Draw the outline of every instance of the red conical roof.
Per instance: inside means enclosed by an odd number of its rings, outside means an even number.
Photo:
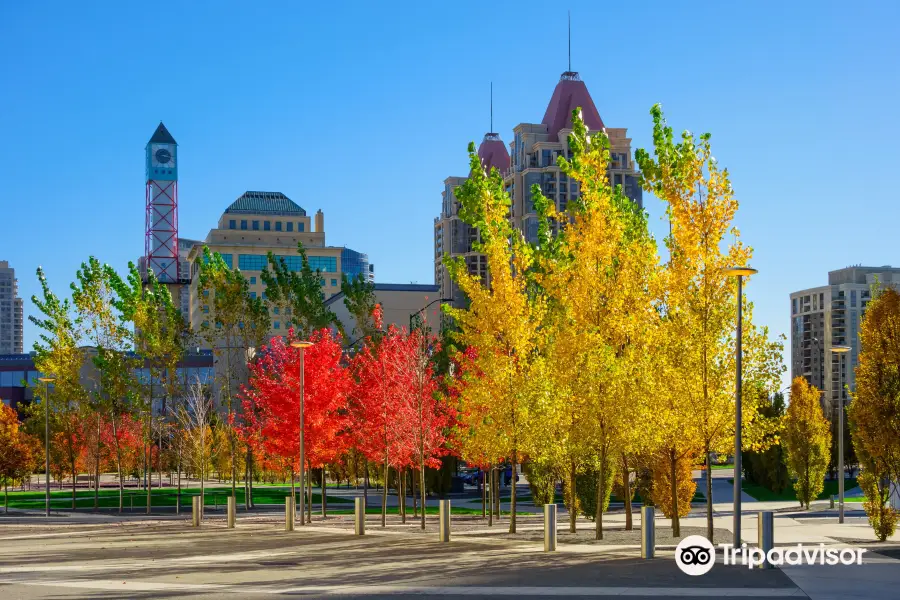
[[[548,127],[548,132],[553,139],[561,129],[572,129],[572,110],[581,106],[584,122],[591,131],[597,131],[605,128],[604,124],[584,82],[580,80],[577,72],[568,71],[563,73],[554,91],[543,118],[542,123]]]
[[[489,173],[491,168],[497,168],[502,175],[510,168],[510,157],[506,145],[501,139],[499,134],[491,132],[486,134],[478,149],[478,155],[484,168],[486,173]]]

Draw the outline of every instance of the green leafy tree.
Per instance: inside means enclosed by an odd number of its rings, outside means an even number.
[[[374,291],[374,283],[367,281],[361,274],[353,278],[343,275],[341,289],[344,295],[344,303],[353,319],[355,324],[353,329],[350,333],[354,341],[369,338],[375,341],[380,334],[373,316],[377,302]]]
[[[268,264],[261,274],[261,280],[266,286],[266,295],[272,306],[279,309],[286,323],[294,326],[296,334],[300,339],[307,339],[314,331],[339,325],[336,315],[327,307],[322,289],[322,274],[320,270],[311,268],[306,251],[302,243],[298,243],[298,253],[301,258],[301,267],[299,271],[291,270],[283,259],[276,257],[272,252],[268,252]]]
[[[88,395],[81,381],[81,370],[86,358],[80,347],[83,332],[74,319],[72,305],[68,299],[60,299],[50,288],[42,268],[38,266],[37,275],[42,290],[41,297],[32,296],[32,301],[40,316],[29,315],[29,320],[40,329],[39,340],[34,343],[34,361],[36,369],[40,372],[54,377],[53,420],[53,430],[60,433],[54,438],[60,442],[58,449],[72,477],[72,509],[76,509],[76,486],[78,466],[83,442],[79,422],[88,415]],[[43,422],[43,411],[50,403],[33,405],[41,414],[33,416]]]
[[[101,425],[100,412],[105,414],[112,429],[112,438],[119,485],[119,511],[124,510],[124,484],[123,457],[121,439],[123,418],[131,416],[139,401],[134,371],[138,364],[128,353],[132,336],[121,320],[116,305],[118,301],[113,281],[118,277],[110,266],[102,264],[92,255],[76,273],[76,282],[71,285],[73,302],[77,317],[75,321],[85,329],[87,339],[95,349],[92,360],[98,374],[97,385],[93,392],[93,407],[97,413],[97,429],[96,452],[99,457],[101,440],[100,429]],[[95,508],[99,507],[99,460],[96,460]]]

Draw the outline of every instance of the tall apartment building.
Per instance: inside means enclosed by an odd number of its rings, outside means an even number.
[[[875,283],[900,289],[900,268],[852,266],[828,273],[828,285],[790,293],[791,315],[791,378],[802,376],[824,392],[824,408],[829,418],[834,415],[834,408],[840,405],[838,398],[842,395],[847,402],[846,388],[842,389],[841,382],[855,392],[855,369],[858,364],[859,346],[859,332],[861,321]],[[846,353],[832,353],[832,347],[836,345],[850,346],[851,350]]]
[[[267,253],[271,252],[284,260],[290,270],[302,269],[301,257],[297,252],[298,241],[304,245],[311,268],[320,271],[323,298],[327,299],[340,291],[344,257],[349,255],[346,248],[327,246],[325,242],[324,215],[320,209],[312,220],[304,209],[280,192],[248,191],[233,202],[220,217],[217,227],[209,231],[204,241],[195,243],[187,256],[191,271],[190,296],[190,322],[196,331],[207,321],[210,313],[209,297],[200,292],[198,274],[204,246],[221,255],[226,264],[233,268],[237,267],[249,281],[251,295],[265,298],[265,287],[260,277],[261,272],[267,264]],[[351,272],[367,273],[371,270],[366,256],[351,250],[355,262],[351,267]],[[286,328],[285,316],[273,312],[271,335],[284,335]]]
[[[572,111],[581,106],[583,119],[591,131],[605,130],[610,140],[611,157],[608,173],[612,185],[621,185],[624,193],[642,207],[642,192],[631,154],[631,139],[627,137],[627,129],[606,127],[585,84],[577,72],[566,71],[560,77],[540,123],[521,123],[514,128],[514,138],[508,153],[496,132],[487,134],[479,148],[479,154],[485,167],[496,166],[503,176],[506,189],[512,201],[510,217],[514,227],[522,231],[528,242],[536,242],[538,222],[531,195],[531,187],[538,183],[544,195],[554,201],[558,211],[565,211],[569,202],[579,196],[578,182],[569,180],[556,164],[557,156],[569,157],[568,136],[572,130]],[[451,281],[443,262],[445,256],[464,256],[470,273],[479,275],[486,281],[488,276],[485,257],[472,250],[472,243],[477,240],[477,230],[464,224],[458,217],[458,203],[452,191],[464,181],[465,177],[449,177],[444,182],[442,213],[435,221],[435,282],[441,289],[442,298],[453,298],[456,305],[464,301],[455,283]]]
[[[17,281],[14,268],[10,267],[8,261],[0,261],[0,354],[19,354],[23,352],[23,301],[18,295]]]

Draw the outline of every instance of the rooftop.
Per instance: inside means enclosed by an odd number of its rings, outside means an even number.
[[[178,144],[173,137],[166,128],[161,121],[158,127],[153,135],[149,141],[150,143]]]
[[[306,211],[282,193],[276,192],[247,191],[237,199],[224,211],[228,214],[263,214],[287,216],[306,216]]]
[[[572,111],[578,107],[582,108],[582,117],[588,128],[592,131],[604,130],[605,126],[586,86],[577,72],[567,71],[562,74],[556,86],[541,123],[548,127],[548,132],[553,139],[561,129],[572,129]]]
[[[478,155],[486,172],[489,173],[492,167],[497,169],[502,175],[510,168],[510,157],[506,146],[501,139],[499,134],[491,132],[486,134],[478,149]]]

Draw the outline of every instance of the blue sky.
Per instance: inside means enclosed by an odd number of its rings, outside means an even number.
[[[34,269],[43,263],[53,288],[64,293],[80,262],[92,254],[120,269],[143,252],[144,146],[161,119],[180,144],[180,235],[202,239],[230,202],[246,190],[282,191],[310,212],[324,210],[327,241],[369,253],[379,282],[433,282],[433,220],[439,211],[443,178],[466,173],[466,143],[479,140],[489,127],[488,86],[494,85],[494,127],[508,143],[516,123],[540,121],[560,73],[566,69],[566,8],[572,8],[572,58],[608,127],[627,127],[635,148],[650,146],[650,105],[661,102],[675,130],[711,131],[715,156],[730,170],[741,206],[736,222],[760,272],[748,288],[758,320],[778,332],[788,332],[788,292],[825,283],[828,271],[856,263],[900,266],[895,236],[900,210],[892,176],[898,168],[900,81],[896,30],[900,8],[897,2],[781,2],[574,2],[328,3],[214,2],[166,3],[96,2],[3,3],[0,7],[0,51],[3,57],[0,126],[7,141],[0,146],[0,256],[17,269],[21,295],[27,299],[37,290]],[[660,239],[666,230],[661,202],[645,195],[652,228]],[[36,335],[29,322],[25,334],[27,351]]]

